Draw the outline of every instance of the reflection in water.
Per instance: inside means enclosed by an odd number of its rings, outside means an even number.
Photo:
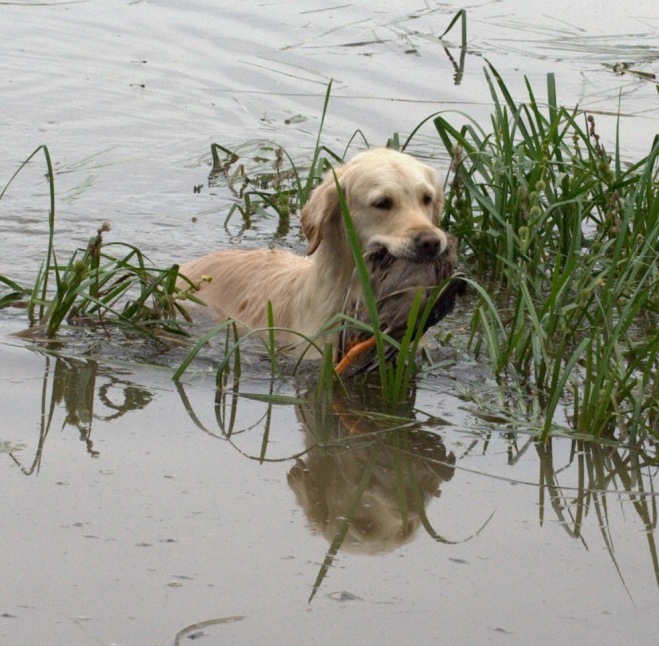
[[[298,406],[298,414],[304,430],[307,453],[289,470],[288,481],[313,528],[332,542],[340,536],[342,549],[364,553],[387,552],[412,539],[422,522],[427,523],[424,509],[432,497],[440,496],[440,484],[453,478],[454,455],[447,452],[440,436],[421,427],[414,417],[412,402],[382,410],[383,400],[373,397],[371,388],[364,388],[357,391],[358,399],[346,395],[336,396],[330,402],[314,398],[311,391],[307,404]]]
[[[582,531],[585,520],[589,513],[595,513],[603,541],[623,584],[627,587],[616,556],[616,546],[610,530],[608,499],[612,496],[617,500],[629,500],[644,527],[654,575],[659,586],[659,561],[655,536],[659,517],[653,481],[659,462],[656,456],[651,456],[642,451],[621,447],[617,445],[603,445],[577,440],[573,441],[569,460],[566,465],[555,466],[551,438],[547,444],[536,443],[540,464],[539,509],[541,525],[543,523],[549,507],[569,536],[579,540],[588,548],[587,543]],[[561,484],[560,480],[576,476],[576,485]]]
[[[14,461],[27,476],[39,470],[46,439],[59,409],[64,409],[64,418],[61,429],[70,426],[77,428],[81,439],[91,457],[98,457],[99,453],[92,440],[92,425],[94,419],[108,421],[119,418],[129,411],[142,409],[149,404],[153,396],[149,390],[119,377],[116,369],[111,371],[102,369],[96,361],[46,355],[42,388],[39,437],[34,459],[29,466],[23,465],[15,454],[10,454]],[[99,413],[99,407],[105,410]]]
[[[201,637],[207,636],[205,629],[211,626],[220,626],[237,622],[244,620],[246,616],[232,616],[220,617],[199,622],[186,626],[177,633],[174,639],[174,646],[181,646],[184,642],[182,641],[184,637],[191,640]]]
[[[330,544],[311,593],[313,599],[339,550],[368,554],[389,552],[412,539],[421,527],[438,543],[451,543],[431,525],[425,510],[432,498],[439,496],[442,483],[451,480],[456,469],[464,469],[487,478],[492,477],[538,488],[540,526],[555,518],[572,538],[590,548],[586,527],[592,530],[593,522],[585,523],[594,513],[603,543],[624,585],[610,520],[612,499],[633,509],[644,526],[652,569],[659,585],[659,561],[655,539],[658,517],[653,481],[659,461],[655,455],[616,443],[600,444],[574,439],[568,463],[556,465],[553,446],[570,440],[550,437],[544,444],[528,434],[507,432],[505,420],[493,420],[489,431],[465,446],[458,463],[452,452],[448,452],[438,431],[446,422],[436,418],[419,419],[414,407],[414,392],[406,403],[395,407],[381,400],[378,389],[351,383],[349,392],[305,386],[298,396],[280,395],[272,381],[268,392],[244,393],[238,378],[231,389],[217,390],[214,411],[219,432],[203,426],[181,386],[179,391],[193,422],[207,433],[227,441],[246,458],[260,462],[294,462],[287,475],[289,483],[313,530],[326,538]],[[467,467],[467,461],[473,453],[486,454],[499,439],[505,441],[507,460],[501,464],[502,469],[489,473]],[[290,434],[292,408],[304,434],[304,447],[292,455],[273,454],[283,433]],[[537,483],[517,479],[512,473],[521,460],[533,459],[533,446],[539,459],[539,475]],[[474,535],[489,523],[489,517]]]
[[[288,462],[288,481],[313,530],[328,539],[329,547],[310,596],[314,596],[340,550],[368,554],[388,552],[413,539],[421,527],[437,542],[450,543],[429,521],[425,509],[458,468],[466,468],[469,455],[475,451],[487,454],[498,433],[483,436],[463,450],[459,467],[452,452],[448,452],[438,431],[445,423],[437,418],[424,418],[414,407],[414,392],[403,405],[391,406],[381,399],[378,388],[352,383],[349,391],[304,385],[297,395],[282,395],[276,390],[282,383],[275,379],[264,392],[244,393],[237,378],[232,389],[219,389],[213,403],[214,422],[204,426],[180,384],[179,393],[191,420],[208,434],[228,442],[248,458],[261,462]],[[569,458],[559,464],[553,448],[569,440],[551,437],[547,443],[536,442],[532,436],[506,433],[509,462],[491,476],[506,479],[521,459],[531,460],[535,446],[539,467],[537,486],[540,526],[555,518],[569,536],[591,549],[593,524],[624,586],[624,573],[618,563],[619,540],[629,542],[628,535],[614,535],[618,511],[613,511],[612,500],[623,507],[627,520],[634,516],[640,520],[649,554],[649,565],[659,585],[659,556],[656,543],[658,515],[653,481],[659,461],[652,448],[572,440]],[[20,459],[26,451],[8,453],[26,475],[38,472],[49,431],[53,426],[74,427],[90,457],[98,456],[92,433],[94,420],[111,421],[148,406],[153,397],[151,390],[132,382],[117,368],[105,368],[94,361],[45,355],[39,410],[39,434],[32,462],[25,465]],[[283,434],[290,438],[291,426],[298,425],[303,431],[304,447],[273,455]],[[513,450],[517,438],[527,438],[522,448]]]
[[[455,456],[447,451],[440,436],[433,429],[445,422],[435,419],[417,420],[414,409],[415,393],[410,392],[406,402],[394,405],[382,400],[379,388],[363,383],[351,383],[349,391],[331,387],[305,388],[300,396],[285,398],[272,392],[257,398],[267,406],[248,427],[262,435],[258,457],[240,449],[243,454],[261,462],[276,459],[268,456],[274,406],[293,405],[304,434],[305,448],[296,455],[287,457],[296,461],[288,472],[288,481],[312,527],[329,541],[330,545],[317,576],[309,601],[315,596],[339,550],[368,554],[389,552],[412,539],[421,525],[437,542],[452,543],[436,531],[426,515],[426,508],[432,498],[439,497],[441,484],[450,480],[454,473]],[[236,440],[247,429],[238,429],[236,422],[242,416],[236,412],[242,397],[256,397],[220,389],[216,401],[216,418],[223,436],[237,448]],[[194,414],[195,423],[208,433]],[[184,404],[190,410],[189,400],[183,395]]]
[[[275,394],[272,381],[268,394],[250,394],[232,390],[218,389],[214,413],[222,436],[246,457],[260,462],[296,460],[288,475],[288,481],[313,528],[339,548],[362,553],[387,552],[412,539],[421,524],[436,541],[450,543],[431,526],[424,510],[431,499],[440,495],[440,485],[453,477],[455,456],[447,451],[440,436],[433,429],[445,422],[437,419],[417,420],[414,411],[414,392],[402,404],[390,404],[382,399],[379,388],[366,384],[352,384],[349,391],[330,388],[306,387],[297,398]],[[282,407],[289,408],[293,406],[304,433],[305,447],[295,455],[273,457],[271,441],[283,424],[275,409]],[[178,386],[182,401],[195,424],[207,434],[218,436],[201,422],[183,388]],[[253,419],[244,426],[247,407]],[[257,444],[258,450],[242,448],[245,444]]]

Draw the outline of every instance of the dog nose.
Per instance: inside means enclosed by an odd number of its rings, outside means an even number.
[[[430,260],[435,258],[439,255],[441,248],[441,239],[435,232],[425,231],[417,234],[414,239],[414,243],[417,255],[422,259],[426,259]]]

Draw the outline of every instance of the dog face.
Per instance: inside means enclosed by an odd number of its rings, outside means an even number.
[[[309,241],[308,255],[313,253],[325,239],[336,249],[340,238],[344,238],[342,247],[347,248],[343,227],[336,181],[338,181],[345,196],[357,235],[364,251],[377,247],[385,247],[392,256],[419,261],[434,260],[447,248],[446,234],[439,228],[444,198],[436,171],[406,154],[384,149],[376,149],[359,154],[336,171],[336,179],[331,172],[316,190],[302,212],[303,230]]]

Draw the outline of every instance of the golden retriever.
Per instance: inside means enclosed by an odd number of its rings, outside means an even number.
[[[343,222],[336,180],[341,186],[362,250],[383,247],[393,256],[419,261],[432,261],[447,248],[447,237],[440,225],[444,197],[436,171],[407,154],[386,149],[373,149],[361,153],[336,169],[335,173],[329,172],[302,209],[301,225],[308,242],[307,258],[279,249],[227,250],[215,252],[182,265],[179,272],[195,284],[202,281],[198,294],[220,320],[231,318],[251,329],[267,327],[267,304],[271,301],[276,327],[295,331],[309,338],[315,337],[334,316],[343,311],[347,291],[351,289],[355,265]],[[300,344],[300,336],[283,330],[276,334],[279,344]],[[209,282],[202,282],[204,276],[211,277]]]

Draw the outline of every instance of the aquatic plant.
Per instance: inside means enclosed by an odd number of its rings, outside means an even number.
[[[472,323],[472,347],[477,353],[485,346],[495,374],[503,384],[513,378],[539,403],[544,418],[543,438],[550,432],[560,404],[571,398],[570,426],[580,432],[598,436],[616,431],[633,439],[638,433],[658,432],[657,373],[659,366],[659,200],[658,175],[659,140],[656,136],[646,157],[625,167],[617,140],[614,155],[609,154],[596,130],[594,117],[558,106],[554,75],[548,75],[546,111],[542,110],[528,81],[529,102],[517,104],[493,66],[485,69],[495,108],[489,131],[470,120],[458,130],[443,114],[433,119],[438,133],[452,157],[454,171],[447,197],[446,223],[461,240],[467,261],[481,282],[487,283],[494,297],[477,305]]]
[[[225,228],[237,211],[248,224],[253,216],[270,218],[273,213],[278,217],[277,237],[289,232],[290,217],[298,212],[308,200],[312,191],[320,180],[327,164],[327,155],[335,163],[341,163],[342,157],[321,144],[321,137],[332,91],[332,80],[326,90],[318,131],[311,161],[304,168],[296,164],[292,156],[286,149],[274,142],[266,140],[250,141],[230,149],[218,143],[211,144],[212,169],[208,180],[215,183],[219,178],[230,187],[237,199],[229,210],[224,221]],[[252,163],[251,157],[255,157],[256,164]]]
[[[194,289],[179,290],[176,286],[178,275],[178,265],[163,269],[153,266],[139,248],[125,243],[104,243],[102,236],[110,230],[109,222],[102,223],[85,248],[75,250],[64,265],[58,262],[55,246],[55,182],[52,164],[48,147],[42,144],[20,166],[0,193],[0,200],[20,171],[42,151],[46,164],[46,175],[49,187],[48,242],[46,253],[33,286],[28,290],[6,277],[0,276],[0,281],[12,290],[0,296],[0,308],[23,301],[31,324],[22,336],[54,338],[64,321],[72,325],[87,323],[118,325],[151,338],[166,334],[179,336],[185,333],[177,321],[177,315],[185,320],[190,320],[182,303],[185,297],[194,299]],[[120,251],[117,255],[109,253],[110,249]]]
[[[657,185],[657,139],[643,160],[624,166],[617,141],[614,157],[608,153],[596,128],[594,117],[558,106],[554,75],[547,76],[547,108],[542,110],[528,81],[529,102],[516,104],[494,67],[484,71],[495,103],[490,130],[470,119],[459,130],[444,113],[431,116],[438,134],[452,157],[452,176],[447,192],[445,226],[461,240],[463,260],[473,275],[466,279],[477,296],[471,327],[470,348],[478,357],[485,353],[502,387],[530,399],[529,409],[545,436],[559,427],[560,412],[569,404],[568,423],[578,432],[598,436],[618,432],[631,440],[648,432],[657,433],[657,371],[659,342],[656,331],[659,311],[657,245],[659,234],[659,197]],[[413,335],[419,311],[412,312],[408,332],[402,345],[380,333],[377,310],[345,200],[341,199],[342,212],[372,324],[383,398],[394,401],[403,396],[414,374],[418,338]],[[327,159],[318,165],[320,137],[308,177],[297,178],[298,168],[292,168],[293,184],[310,188],[331,165]],[[405,150],[427,119],[401,144],[398,134],[390,138],[388,146]],[[335,326],[365,326],[363,322],[344,315],[329,323]],[[387,361],[385,346],[399,350],[395,363]],[[280,204],[284,200],[270,197],[267,204]],[[331,152],[332,160],[343,158]]]

